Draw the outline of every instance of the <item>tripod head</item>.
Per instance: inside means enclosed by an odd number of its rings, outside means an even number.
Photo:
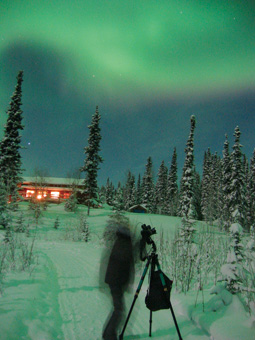
[[[152,248],[152,252],[150,253],[155,255],[155,254],[157,250],[155,242],[152,240],[151,236],[155,234],[156,234],[156,232],[155,228],[151,228],[151,226],[143,224],[141,227],[142,228],[141,232],[142,238],[140,241],[140,258],[143,262],[144,261],[148,258],[148,255],[146,251],[146,244],[150,245]],[[146,255],[143,254],[146,253]]]

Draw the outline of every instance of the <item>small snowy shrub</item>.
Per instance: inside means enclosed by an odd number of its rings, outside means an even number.
[[[59,216],[57,216],[55,221],[54,224],[54,228],[57,230],[59,228],[60,224],[59,220]]]
[[[242,264],[243,260],[243,246],[241,242],[241,236],[243,231],[241,225],[237,223],[233,223],[230,228],[230,234],[231,240],[227,257],[227,263],[223,264],[221,268],[221,272],[222,276],[219,281],[225,281],[227,290],[234,294],[241,291],[243,281],[242,276],[243,278],[243,268]]]
[[[76,195],[72,194],[69,198],[70,199],[66,200],[65,205],[65,210],[69,212],[73,212],[77,211],[78,206],[77,202]]]
[[[21,212],[18,218],[17,223],[14,230],[16,231],[14,232],[17,232],[24,233],[26,228],[25,229],[24,220],[23,213]]]
[[[191,221],[183,217],[178,239],[175,241],[178,243],[179,255],[179,260],[178,258],[180,268],[178,280],[181,282],[181,288],[182,292],[186,292],[190,289],[190,285],[194,275],[195,263],[197,255],[197,248],[194,242],[194,238],[195,230]]]
[[[80,216],[79,234],[79,240],[81,240],[87,242],[89,241],[89,228],[86,217],[83,215]]]

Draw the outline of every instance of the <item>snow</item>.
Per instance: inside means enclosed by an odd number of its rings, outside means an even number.
[[[5,276],[2,297],[0,294],[0,340],[59,340],[101,340],[102,329],[111,307],[108,289],[100,284],[99,275],[100,261],[104,247],[102,236],[109,216],[112,212],[108,205],[103,209],[91,209],[90,215],[87,219],[91,234],[91,240],[87,242],[72,242],[71,229],[80,222],[80,215],[87,212],[87,207],[79,207],[77,214],[64,211],[64,204],[51,204],[39,221],[35,246],[36,265],[26,271],[10,271]],[[186,295],[178,293],[173,286],[171,294],[171,300],[174,311],[183,339],[188,340],[255,340],[255,316],[248,314],[237,295],[232,295],[226,290],[224,285],[218,285],[204,290],[204,313],[201,292],[195,307],[196,291],[189,291]],[[148,282],[146,277],[124,335],[124,339],[140,339],[149,340],[149,312],[144,303]],[[167,232],[170,237],[174,237],[175,232],[181,225],[181,218],[147,214],[126,213],[139,235],[140,225],[144,223],[156,228],[157,233],[153,238],[157,244],[159,240],[160,230]],[[153,339],[179,339],[169,310],[154,312],[152,330]],[[136,266],[136,277],[134,286],[126,297],[126,308],[129,309],[144,266],[144,262],[138,262]],[[31,218],[27,209],[27,203],[21,203],[25,218]],[[53,229],[55,218],[59,216],[60,225],[57,230]],[[0,231],[0,243],[4,232]],[[30,232],[33,235],[35,229]]]
[[[235,223],[231,224],[230,228],[230,232],[234,234],[237,233],[242,234],[243,230],[242,226],[238,223]]]

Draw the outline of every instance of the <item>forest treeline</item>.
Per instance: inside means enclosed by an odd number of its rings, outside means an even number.
[[[186,157],[180,182],[177,175],[178,169],[176,147],[173,151],[170,168],[168,168],[163,160],[158,170],[156,181],[153,177],[153,162],[151,157],[148,158],[144,174],[137,177],[129,170],[125,183],[119,183],[115,188],[109,177],[106,184],[100,188],[100,197],[118,210],[128,210],[133,206],[139,204],[145,205],[149,212],[175,216],[185,217],[212,222],[217,222],[220,227],[228,230],[231,224],[237,222],[241,224],[247,232],[255,222],[255,150],[250,162],[242,151],[242,146],[240,142],[241,133],[239,127],[235,128],[234,134],[235,140],[231,152],[227,134],[223,148],[223,154],[222,158],[216,153],[212,153],[210,149],[205,151],[204,156],[202,177],[198,172],[194,163],[194,141],[195,119],[192,115],[190,134],[185,148]]]
[[[99,125],[101,117],[96,106],[96,111],[89,126],[89,135],[88,144],[84,149],[85,156],[84,164],[79,171],[85,173],[84,188],[84,196],[91,199],[105,201],[116,209],[128,211],[131,207],[137,204],[143,204],[149,212],[213,222],[217,221],[219,226],[227,231],[232,223],[239,223],[247,232],[255,223],[255,150],[250,162],[242,151],[242,146],[240,141],[241,133],[239,127],[235,128],[234,134],[235,140],[231,152],[227,134],[223,148],[222,158],[216,153],[212,153],[209,148],[204,155],[202,178],[196,169],[194,158],[194,136],[196,125],[196,120],[194,114],[190,119],[190,133],[187,140],[185,151],[185,160],[180,181],[177,175],[178,169],[176,148],[174,148],[169,170],[163,160],[159,168],[156,181],[153,177],[153,163],[152,158],[148,157],[144,173],[137,178],[129,171],[125,183],[119,183],[116,188],[108,177],[107,184],[99,189],[97,183],[97,174],[103,159],[100,155],[101,129]],[[12,203],[17,202],[19,198],[17,185],[22,181],[22,165],[20,153],[21,145],[21,136],[20,131],[24,129],[21,106],[23,71],[19,71],[17,78],[17,83],[7,113],[7,120],[4,130],[4,135],[0,143],[0,217],[6,209],[6,197],[12,197]],[[71,196],[70,208],[75,203]]]

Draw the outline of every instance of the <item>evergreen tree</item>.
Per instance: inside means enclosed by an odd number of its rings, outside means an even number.
[[[209,214],[208,213],[208,207],[210,199],[209,194],[209,188],[211,176],[210,177],[211,165],[211,152],[209,147],[208,150],[204,153],[203,169],[203,176],[201,186],[202,193],[201,194],[201,206],[202,216],[204,220],[208,220],[207,218]]]
[[[65,204],[64,209],[69,212],[74,212],[78,209],[78,205],[77,201],[76,194],[74,191],[66,201]]]
[[[154,200],[154,192],[153,173],[153,166],[152,159],[150,156],[147,160],[146,168],[145,173],[143,177],[143,202],[147,207],[149,211],[149,212],[153,212],[155,203]]]
[[[127,210],[136,203],[136,191],[135,180],[135,176],[130,172],[132,171],[128,171],[128,173],[125,187],[124,192],[124,196],[125,210]]]
[[[181,182],[180,200],[179,213],[180,216],[188,218],[192,217],[196,214],[193,200],[194,198],[194,132],[196,123],[194,114],[190,118],[191,124],[190,134],[187,142],[187,146],[185,150],[186,155]]]
[[[195,209],[196,215],[197,216],[195,216],[197,220],[202,220],[201,200],[201,182],[199,173],[195,171],[194,174],[194,199],[193,201]]]
[[[220,203],[221,183],[221,161],[216,152],[212,157],[212,161],[211,178],[209,189],[210,195],[210,202],[211,200],[210,209],[210,220],[214,221],[215,220],[219,217]]]
[[[222,266],[221,270],[222,276],[221,280],[226,281],[226,287],[230,292],[234,294],[241,291],[243,272],[242,274],[243,268],[242,264],[243,260],[243,246],[241,240],[243,229],[239,223],[233,223],[230,228],[231,244],[230,242],[229,251],[227,257],[227,263]]]
[[[226,135],[223,152],[222,169],[222,174],[221,193],[221,197],[220,201],[221,201],[222,208],[220,212],[224,227],[225,230],[228,230],[230,226],[230,195],[231,173],[231,165],[230,160],[229,147],[228,136]]]
[[[124,206],[123,193],[123,189],[120,182],[119,181],[118,185],[115,198],[113,203],[115,210],[120,212],[120,211],[124,210],[125,204]]]
[[[178,189],[177,178],[178,180],[177,171],[178,171],[177,164],[177,155],[176,148],[174,148],[174,149],[171,162],[167,183],[167,189],[165,205],[164,209],[164,213],[165,213],[171,216],[177,216],[178,208]]]
[[[6,228],[7,224],[7,197],[6,188],[3,181],[1,177],[0,178],[0,225]]]
[[[254,148],[253,155],[253,156],[250,163],[250,168],[248,180],[247,191],[247,223],[250,228],[254,225],[255,221],[255,150]]]
[[[106,197],[106,202],[108,205],[112,205],[114,200],[114,186],[112,182],[111,182],[109,178],[107,178],[106,189],[105,195]]]
[[[4,129],[4,136],[0,144],[0,173],[3,179],[6,188],[6,192],[12,197],[12,202],[16,203],[18,196],[17,184],[22,181],[21,176],[22,171],[21,166],[21,157],[19,151],[21,147],[21,136],[19,131],[23,130],[22,119],[22,112],[21,108],[22,102],[21,103],[22,91],[23,71],[19,71],[17,78],[17,84],[14,92],[12,96],[9,108],[7,112],[7,122]]]
[[[136,197],[136,202],[137,204],[141,204],[142,202],[142,189],[141,178],[140,174],[139,174],[137,182]]]
[[[158,208],[159,209],[164,207],[166,199],[167,187],[167,180],[168,170],[166,166],[165,165],[164,161],[162,161],[158,173],[158,179],[155,188],[155,201],[156,205]]]
[[[99,124],[101,117],[98,110],[98,106],[97,105],[95,113],[92,117],[92,122],[88,127],[90,131],[88,141],[88,146],[84,148],[86,156],[85,163],[81,170],[81,171],[86,173],[84,184],[85,184],[85,191],[89,198],[90,199],[97,199],[98,197],[97,175],[99,168],[99,164],[104,161],[99,154],[101,137]],[[88,215],[89,213],[89,204],[88,206]]]
[[[235,139],[235,143],[233,147],[233,151],[231,155],[231,170],[232,170],[231,174],[230,195],[230,199],[231,205],[230,203],[231,222],[237,222],[245,227],[246,217],[246,207],[245,186],[245,182],[243,162],[242,154],[241,149],[242,145],[240,143],[240,137],[241,133],[238,126],[237,126],[234,133]]]

